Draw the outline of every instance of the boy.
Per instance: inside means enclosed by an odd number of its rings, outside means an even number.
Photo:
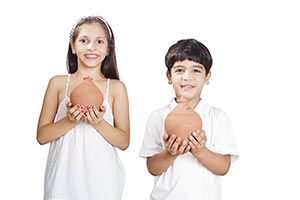
[[[237,148],[228,117],[223,111],[215,107],[210,106],[204,103],[201,97],[201,92],[204,85],[208,84],[211,74],[210,69],[212,65],[212,58],[208,49],[201,43],[194,39],[188,39],[179,41],[170,47],[165,57],[165,63],[168,69],[166,73],[169,83],[173,86],[175,93],[175,98],[172,99],[169,105],[156,110],[150,115],[147,123],[143,142],[140,154],[141,157],[147,158],[147,166],[148,170],[155,178],[155,183],[150,198],[152,200],[217,200],[221,199],[220,177],[226,174],[230,167],[231,162],[237,159],[238,155]],[[177,100],[181,97],[187,100],[189,106],[193,108],[201,117],[203,124],[203,130],[196,130],[191,133],[187,140],[183,140],[179,137],[176,137],[176,133],[169,135],[165,132],[164,121],[168,113],[172,111],[177,104]]]

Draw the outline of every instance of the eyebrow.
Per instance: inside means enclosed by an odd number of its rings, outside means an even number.
[[[190,66],[193,68],[196,68],[205,69],[203,65],[199,64],[195,65]],[[184,69],[186,66],[178,64],[179,65],[174,65],[173,67],[174,69],[183,67]]]
[[[79,35],[78,38],[91,38],[89,36],[85,35]],[[96,37],[96,39],[106,39],[106,37],[104,36],[100,36]]]

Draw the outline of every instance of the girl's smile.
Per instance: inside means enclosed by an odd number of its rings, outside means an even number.
[[[85,56],[84,54],[85,58],[92,61],[97,59],[100,57],[96,54],[85,54]]]

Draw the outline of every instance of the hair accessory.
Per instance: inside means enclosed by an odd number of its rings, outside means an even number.
[[[108,30],[109,34],[109,39],[113,38],[112,37],[112,33],[110,27],[105,19],[100,16],[97,16],[97,18],[101,20],[103,23],[104,21],[104,23],[106,26]]]
[[[77,21],[73,27],[69,35],[69,41],[72,42],[73,42],[73,36],[77,27],[79,27],[77,26],[86,20],[86,19],[89,20],[98,20],[104,23],[108,31],[109,35],[109,39],[113,38],[112,37],[112,32],[110,28],[110,27],[105,19],[100,16],[89,16],[87,17],[83,17],[78,20]]]

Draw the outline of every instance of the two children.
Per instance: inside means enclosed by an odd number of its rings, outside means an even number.
[[[130,134],[129,109],[128,97],[125,85],[119,79],[115,50],[114,35],[108,23],[101,17],[84,17],[73,28],[70,35],[69,50],[67,60],[69,74],[54,76],[50,81],[46,91],[37,129],[37,139],[40,144],[51,143],[46,167],[44,200],[67,200],[71,199],[92,200],[121,200],[124,183],[124,173],[122,165],[117,153],[116,148],[124,150],[128,147]],[[179,41],[170,47],[165,58],[167,69],[167,79],[174,89],[176,98],[172,98],[170,104],[154,111],[149,117],[140,154],[140,156],[147,159],[147,167],[150,173],[156,177],[150,200],[182,200],[186,199],[217,200],[221,199],[220,188],[220,177],[228,172],[230,165],[238,156],[236,145],[229,120],[223,111],[215,107],[205,104],[201,94],[202,89],[209,81],[211,74],[212,59],[209,50],[202,44],[193,38]],[[167,135],[164,127],[164,121],[168,113],[177,105],[177,101],[180,97],[184,97],[190,106],[201,116],[203,123],[203,130],[196,130],[184,141],[174,133],[173,135]],[[87,107],[80,105],[72,105],[69,96],[73,89],[87,76],[91,77],[96,85],[104,95],[104,102],[100,110],[91,105]]]

